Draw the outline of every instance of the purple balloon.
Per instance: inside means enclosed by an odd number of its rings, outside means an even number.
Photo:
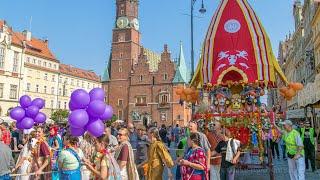
[[[16,124],[16,128],[22,130],[23,128],[21,124],[21,122],[17,122]]]
[[[78,89],[74,91],[71,95],[71,101],[75,108],[80,109],[86,108],[90,102],[90,98],[89,94],[84,90],[82,89]]]
[[[39,112],[39,108],[37,106],[33,105],[29,106],[26,110],[26,116],[31,118],[35,118],[36,116]]]
[[[69,101],[69,110],[72,111],[76,110],[78,108],[75,107],[71,101]]]
[[[113,110],[111,106],[110,105],[106,105],[104,113],[100,116],[100,119],[104,121],[106,121],[111,119],[113,115]]]
[[[72,111],[70,115],[69,116],[68,120],[71,127],[77,128],[81,128],[85,127],[85,126],[88,122],[89,121],[89,117],[86,111],[82,109],[77,109],[79,110]]]
[[[25,96],[21,96],[19,101],[21,106],[21,107],[25,108],[29,107],[32,103],[31,98],[27,95],[23,95]]]
[[[25,110],[22,108],[18,106],[19,107],[16,107],[11,110],[10,111],[10,116],[11,118],[16,120],[18,121],[22,120],[25,116]]]
[[[96,88],[92,89],[89,93],[91,102],[92,101],[95,100],[99,100],[104,101],[105,95],[105,93],[103,89],[101,88]]]
[[[40,98],[37,98],[33,100],[32,103],[33,106],[37,106],[40,110],[41,109],[45,106],[45,101],[44,100]]]
[[[99,118],[93,117],[89,117],[89,121],[88,124],[92,124],[91,123],[96,121],[100,119]]]
[[[46,120],[46,115],[44,113],[40,112],[35,116],[34,120],[36,124],[37,123],[44,123]]]
[[[105,109],[106,106],[104,102],[99,100],[94,100],[93,102],[92,100],[88,106],[87,110],[88,114],[92,117],[98,117],[102,115],[104,113]]]
[[[25,118],[21,120],[20,125],[23,129],[31,129],[32,128],[34,124],[34,120],[32,118],[26,117]]]
[[[105,127],[103,122],[100,120],[96,120],[98,121],[95,121],[89,124],[87,127],[88,132],[92,135],[96,137],[97,137],[101,136],[104,132]]]
[[[70,130],[70,132],[72,136],[76,136],[77,137],[81,136],[85,133],[85,129],[81,128],[77,128],[71,127],[69,128]]]

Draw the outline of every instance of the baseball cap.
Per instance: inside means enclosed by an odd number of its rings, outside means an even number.
[[[287,125],[292,126],[293,124],[291,120],[286,120],[279,123],[279,124],[283,125]]]

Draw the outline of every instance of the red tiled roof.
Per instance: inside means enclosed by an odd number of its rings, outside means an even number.
[[[97,75],[93,72],[85,70],[68,65],[64,64],[60,64],[59,67],[59,69],[61,73],[82,78],[94,81],[99,82],[100,80],[99,76]]]
[[[48,46],[48,42],[44,40],[42,40],[35,38],[32,37],[30,41],[27,41],[25,36],[23,33],[19,32],[14,32],[11,27],[8,27],[10,32],[12,36],[12,43],[19,46],[23,47],[23,41],[27,42],[26,43],[26,53],[36,56],[42,57],[55,62],[59,62],[54,55],[50,50]],[[4,22],[3,20],[0,20],[0,28],[2,29]]]

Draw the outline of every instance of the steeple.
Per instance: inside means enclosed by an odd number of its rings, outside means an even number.
[[[109,73],[110,69],[111,65],[110,67],[111,63],[111,60],[112,56],[110,52],[110,56],[105,69],[103,73],[102,80],[102,82],[105,82],[110,81],[110,74]]]
[[[175,76],[173,80],[173,83],[188,83],[190,79],[191,74],[190,73],[187,67],[184,55],[182,42],[180,42],[180,51],[177,66]]]

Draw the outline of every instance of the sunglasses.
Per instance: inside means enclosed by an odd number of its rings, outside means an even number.
[[[117,136],[125,136],[125,134],[118,133]]]

